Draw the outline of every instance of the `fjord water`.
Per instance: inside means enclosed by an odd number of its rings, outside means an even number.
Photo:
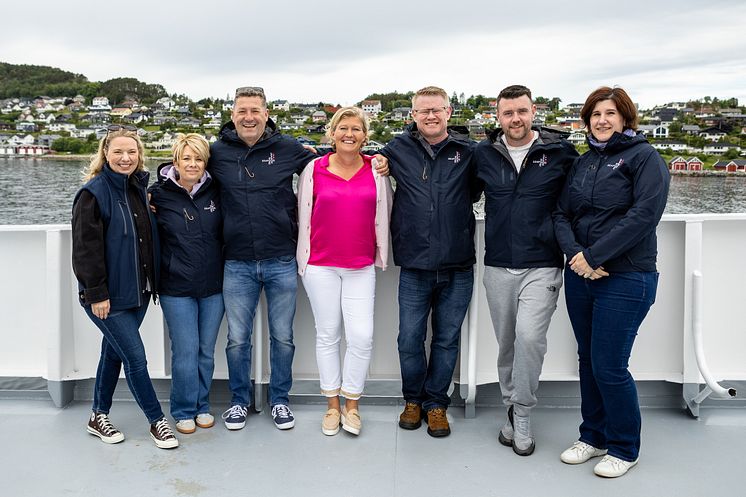
[[[83,160],[71,160],[19,158],[0,158],[0,224],[9,225],[42,224],[65,224],[70,222],[72,200],[81,183],[81,171],[87,162]],[[722,177],[705,177],[673,176],[666,213],[673,214],[698,213],[725,213],[746,212],[746,175]],[[159,161],[148,161],[147,166],[153,174]],[[481,202],[476,208],[481,215]]]

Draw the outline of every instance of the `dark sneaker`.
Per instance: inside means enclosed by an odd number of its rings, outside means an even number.
[[[239,430],[245,427],[247,412],[247,407],[236,404],[232,406],[222,414],[222,419],[224,420],[226,428],[230,430]]]
[[[406,402],[404,409],[399,418],[399,426],[404,429],[413,430],[420,428],[422,419],[424,418],[424,414],[420,405],[412,402]]]
[[[512,447],[513,443],[514,432],[513,421],[513,404],[508,409],[507,419],[505,424],[500,430],[498,437],[499,442],[503,445],[508,447]]]
[[[444,437],[450,435],[451,431],[448,422],[445,408],[439,407],[438,408],[434,408],[427,411],[427,417],[428,427],[427,431],[430,436],[435,437]]]
[[[271,414],[275,425],[278,429],[282,430],[286,430],[294,427],[294,417],[292,412],[288,406],[284,404],[278,404],[273,406],[271,410]]]
[[[124,435],[111,424],[107,414],[92,412],[88,422],[87,428],[87,432],[98,437],[105,443],[114,444],[124,441]]]
[[[179,443],[174,434],[167,419],[165,417],[150,425],[150,435],[157,447],[165,449],[170,449],[178,447]]]

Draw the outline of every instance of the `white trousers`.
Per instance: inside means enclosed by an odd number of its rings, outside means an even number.
[[[374,323],[375,269],[373,265],[358,269],[353,269],[308,265],[302,278],[310,302],[316,325],[316,355],[319,372],[321,392],[328,397],[340,395],[351,400],[359,399],[363,391],[372,354]],[[343,366],[341,366],[340,347],[343,324],[347,346]]]

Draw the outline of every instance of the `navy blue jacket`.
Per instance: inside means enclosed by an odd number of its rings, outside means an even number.
[[[553,217],[557,239],[568,259],[582,251],[587,263],[595,269],[601,266],[608,272],[656,271],[657,250],[656,227],[664,211],[669,190],[670,176],[665,162],[641,134],[630,137],[616,132],[602,151],[590,145],[590,150],[575,161],[568,176]]]
[[[472,205],[481,194],[472,157],[474,144],[466,134],[450,129],[445,143],[434,153],[426,140],[422,137],[413,122],[402,135],[394,138],[381,152],[389,161],[390,174],[396,181],[391,221],[391,229],[394,261],[396,265],[409,269],[435,270],[471,267],[475,262],[474,236],[475,228],[475,219]]]
[[[212,144],[208,170],[219,185],[222,205],[224,254],[226,260],[263,260],[282,256],[295,255],[297,239],[297,203],[292,183],[293,174],[300,174],[304,166],[317,155],[305,149],[294,138],[280,134],[271,119],[267,122],[264,137],[251,148],[239,138],[232,121],[223,125],[219,135],[220,139]]]
[[[139,307],[144,304],[140,262],[138,252],[138,237],[132,210],[127,192],[129,179],[127,175],[115,173],[106,164],[100,173],[82,186],[76,195],[73,204],[77,203],[82,191],[87,191],[94,196],[101,215],[104,231],[104,243],[106,274],[106,283],[111,312]],[[146,189],[149,178],[149,172],[141,171],[133,173],[138,186],[138,194],[144,206],[148,205],[146,197]],[[153,250],[156,255],[159,250],[158,236],[155,219],[146,207],[143,211],[149,213]],[[85,295],[89,292],[94,292],[98,290],[85,288],[79,279],[79,288],[81,295],[81,305],[85,305]],[[156,285],[159,277],[159,257],[153,257],[154,276]],[[153,289],[154,299],[157,289]]]
[[[552,216],[567,173],[578,154],[573,146],[563,139],[562,135],[542,128],[536,130],[540,135],[529,149],[519,173],[502,138],[502,130],[496,130],[487,138],[477,145],[474,155],[479,179],[484,183],[485,203],[485,265],[511,268],[562,267],[564,258],[554,235]]]
[[[148,190],[151,195],[151,203],[155,208],[161,247],[161,270],[159,288],[161,294],[170,296],[202,298],[221,292],[223,280],[222,235],[222,223],[219,190],[209,176],[192,199],[187,191],[166,177],[167,172],[173,167],[173,163],[164,163],[158,169],[157,182]]]

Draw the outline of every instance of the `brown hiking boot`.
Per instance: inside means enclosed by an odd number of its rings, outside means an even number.
[[[427,411],[428,429],[427,431],[430,436],[435,437],[444,437],[450,435],[450,429],[446,414],[446,409],[441,407],[434,408]]]
[[[399,418],[399,426],[404,429],[413,430],[418,429],[421,425],[421,421],[424,416],[420,405],[412,402],[406,402],[404,409]]]

